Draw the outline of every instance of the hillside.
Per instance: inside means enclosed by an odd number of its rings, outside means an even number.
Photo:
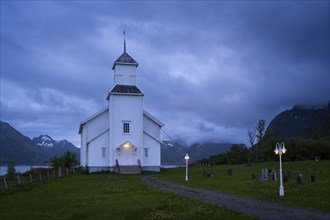
[[[36,164],[44,162],[46,155],[42,148],[34,145],[30,138],[27,137],[22,134],[5,122],[0,121],[0,164],[6,164],[10,162],[14,162],[17,164]]]
[[[0,120],[0,164],[7,164],[11,162],[18,164],[35,165],[48,163],[51,157],[63,155],[67,150],[77,154],[78,160],[80,155],[80,149],[74,146],[73,144],[66,140],[58,141],[53,140],[50,136],[46,135],[41,135],[32,139],[25,136],[7,123]]]
[[[268,127],[265,134],[271,134],[267,136],[286,138],[293,137],[314,138],[329,137],[330,134],[329,129],[329,114],[329,104],[328,106],[320,107],[294,106],[292,109],[284,111],[279,114],[270,122]]]

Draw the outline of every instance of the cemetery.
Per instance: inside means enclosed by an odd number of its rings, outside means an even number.
[[[303,208],[307,210],[317,210],[325,212],[326,217],[330,215],[330,201],[328,197],[330,189],[330,161],[317,161],[283,162],[283,183],[285,190],[285,196],[279,196],[278,192],[279,184],[279,166],[278,162],[252,163],[249,167],[245,164],[233,165],[197,166],[189,166],[189,180],[185,181],[186,167],[163,169],[159,173],[151,172],[144,172],[141,176],[129,175],[111,174],[107,172],[98,174],[82,174],[77,172],[72,175],[67,175],[67,171],[62,171],[62,176],[58,179],[58,171],[54,171],[57,178],[53,178],[53,171],[45,174],[43,178],[50,178],[50,180],[40,181],[38,175],[33,177],[33,184],[27,184],[19,186],[16,191],[10,190],[1,192],[0,199],[1,219],[17,219],[24,218],[29,212],[32,218],[44,219],[50,216],[60,219],[66,218],[75,219],[81,219],[106,218],[107,214],[117,218],[128,219],[132,218],[143,219],[168,219],[178,219],[182,218],[197,219],[205,218],[214,219],[224,218],[229,219],[234,215],[236,219],[255,219],[255,217],[228,208],[224,206],[218,206],[202,200],[187,197],[157,189],[144,183],[142,178],[156,178],[160,181],[167,181],[171,184],[179,184],[189,188],[187,192],[191,194],[195,188],[209,190],[220,193],[224,193],[228,196],[243,196],[252,200],[270,202],[284,206],[288,208],[293,207]],[[203,194],[205,200],[212,201],[212,197],[217,193]],[[16,212],[17,206],[21,208]],[[41,208],[43,212],[37,212]]]

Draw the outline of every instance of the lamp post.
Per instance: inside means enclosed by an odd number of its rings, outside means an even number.
[[[186,153],[184,158],[186,161],[186,172],[185,181],[188,181],[188,163],[189,157],[188,153]]]
[[[280,169],[280,181],[279,194],[280,196],[284,196],[284,191],[282,175],[282,161],[281,157],[283,153],[284,154],[287,151],[285,147],[284,142],[281,142],[281,145],[280,143],[276,143],[276,147],[274,151],[274,153],[279,155]]]

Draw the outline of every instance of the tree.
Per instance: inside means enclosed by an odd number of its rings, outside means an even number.
[[[247,133],[248,138],[251,148],[253,146],[255,141],[256,135],[255,130],[248,130]]]
[[[71,151],[67,151],[65,154],[58,158],[59,157],[53,157],[50,159],[51,165],[51,166],[56,168],[61,167],[71,168],[77,165],[78,165],[77,155],[74,153],[69,152]]]
[[[261,119],[261,121],[260,119],[256,128],[257,134],[256,133],[256,137],[258,140],[256,141],[260,142],[262,138],[263,137],[265,132],[266,122],[265,120]]]
[[[244,144],[234,144],[229,150],[227,153],[228,156],[228,160],[230,164],[240,164],[248,162],[249,152],[247,148]]]
[[[266,121],[262,119],[261,120],[260,119],[256,128],[257,134],[256,133],[257,143],[255,147],[254,145],[253,151],[254,149],[255,160],[256,162],[259,161],[260,157],[260,152],[262,141],[262,137],[263,137],[265,133]]]
[[[14,177],[16,173],[15,164],[13,163],[9,163],[7,166],[7,175],[9,178],[13,178]]]

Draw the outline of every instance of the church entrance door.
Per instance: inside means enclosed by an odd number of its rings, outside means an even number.
[[[119,164],[124,166],[127,165],[134,165],[133,155],[135,151],[135,147],[131,144],[127,142],[128,143],[123,144],[120,148],[120,157]]]

